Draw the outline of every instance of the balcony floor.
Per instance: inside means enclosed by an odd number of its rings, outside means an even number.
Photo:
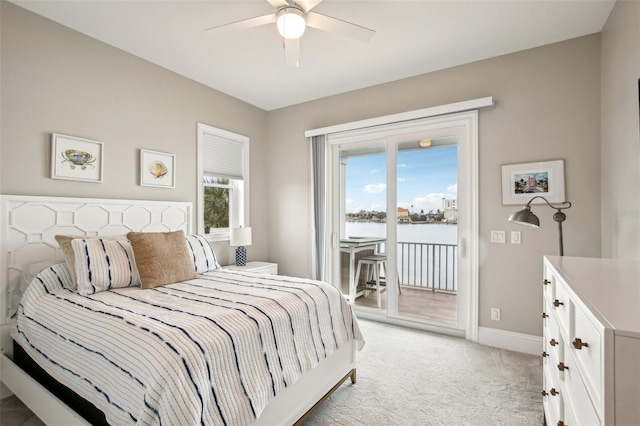
[[[402,286],[402,293],[398,295],[398,311],[400,315],[423,320],[451,323],[457,323],[457,298],[456,294],[446,293],[411,287]],[[356,306],[377,308],[377,298],[374,290],[366,296],[358,297],[355,302]],[[382,303],[383,309],[386,305],[386,291],[382,290]]]

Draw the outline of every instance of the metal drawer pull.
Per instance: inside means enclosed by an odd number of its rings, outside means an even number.
[[[560,393],[554,388],[553,387],[550,391],[550,394],[554,396],[558,395]]]
[[[546,279],[544,279],[543,284],[546,285],[550,284],[552,282]]]
[[[543,319],[544,319],[548,317],[548,313],[547,315],[544,311],[541,315]]]
[[[588,343],[584,342],[582,342],[580,338],[575,338],[573,342],[572,343],[575,348],[575,349],[580,350],[583,348],[581,347],[589,347]]]
[[[565,366],[563,362],[560,362],[557,366],[560,371],[568,370],[570,368],[567,366]]]
[[[546,351],[543,351],[541,355],[543,358],[546,357],[550,356],[549,355]]]
[[[555,299],[553,303],[553,304],[555,307],[559,307],[560,305],[564,305],[564,303],[559,301],[558,299]]]
[[[541,394],[543,395],[541,396],[546,396],[549,394],[544,390],[542,390]]]
[[[550,343],[551,346],[554,346],[558,344],[558,343],[555,339],[551,339],[549,343]]]

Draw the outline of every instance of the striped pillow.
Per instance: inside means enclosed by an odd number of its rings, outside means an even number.
[[[140,286],[140,280],[133,253],[132,247],[129,241],[115,241],[98,238],[84,239],[78,238],[72,240],[71,244],[74,251],[78,293],[88,295],[111,289],[132,286]]]
[[[188,247],[190,256],[193,261],[196,273],[202,273],[221,268],[218,262],[214,251],[207,239],[201,235],[186,235],[187,248]]]

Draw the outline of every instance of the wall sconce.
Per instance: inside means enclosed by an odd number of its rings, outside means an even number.
[[[236,266],[246,266],[246,250],[245,246],[248,246],[252,244],[252,235],[250,227],[241,227],[239,228],[232,228],[230,231],[230,246],[237,246],[236,253]]]
[[[555,206],[542,196],[535,196],[526,204],[522,210],[512,213],[508,220],[512,223],[529,227],[538,228],[540,223],[538,217],[531,211],[531,207],[530,205],[532,201],[538,198],[544,200],[546,204],[552,208],[557,209],[553,216],[553,220],[558,223],[559,239],[559,252],[560,256],[563,256],[563,243],[562,222],[566,219],[566,215],[561,211],[571,207],[571,202],[565,201]]]

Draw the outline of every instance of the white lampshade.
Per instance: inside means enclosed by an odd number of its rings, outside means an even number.
[[[230,246],[248,246],[252,244],[252,235],[250,227],[241,227],[239,228],[232,228],[230,232]]]
[[[304,14],[300,9],[293,7],[285,7],[278,12],[277,19],[277,27],[279,32],[284,38],[291,39],[297,39],[301,37],[305,31],[306,25]]]

